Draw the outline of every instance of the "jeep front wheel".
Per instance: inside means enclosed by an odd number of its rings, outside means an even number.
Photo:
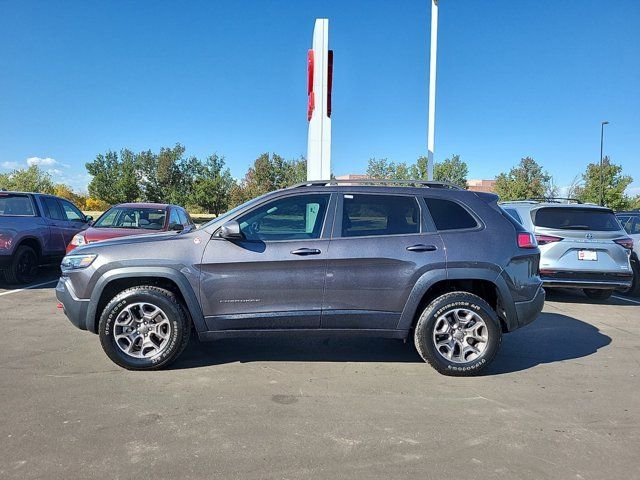
[[[182,307],[173,293],[161,288],[150,286],[139,286],[125,290],[114,297],[103,310],[99,324],[99,337],[104,351],[113,362],[124,368],[132,370],[151,370],[163,368],[173,362],[185,348],[190,336],[191,325]]]
[[[477,374],[491,363],[498,351],[502,340],[502,333],[497,315],[485,300],[475,295],[465,292],[451,292],[436,298],[423,311],[415,327],[414,339],[416,347],[421,357],[440,373],[455,376],[469,376]]]

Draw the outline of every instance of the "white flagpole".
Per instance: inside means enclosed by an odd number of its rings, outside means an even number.
[[[427,168],[427,179],[433,181],[435,130],[435,110],[436,88],[436,71],[437,49],[438,8],[438,0],[431,0],[431,32],[430,55],[429,97],[428,114],[428,136],[427,141],[428,145]]]

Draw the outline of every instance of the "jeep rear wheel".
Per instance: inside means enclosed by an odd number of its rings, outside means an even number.
[[[415,345],[422,358],[440,373],[455,376],[469,376],[477,374],[491,363],[498,351],[501,343],[502,333],[497,315],[485,300],[475,295],[465,292],[451,292],[438,297],[429,304],[422,313],[416,325],[414,336]]]
[[[163,368],[177,359],[189,341],[191,325],[182,307],[173,293],[161,288],[150,286],[140,286],[128,289],[120,293],[109,302],[102,313],[99,324],[99,336],[103,349],[112,361],[124,368],[132,370],[150,370]]]
[[[23,245],[17,248],[9,265],[5,272],[5,277],[8,284],[22,284],[29,283],[35,279],[38,271],[38,255],[33,248]]]

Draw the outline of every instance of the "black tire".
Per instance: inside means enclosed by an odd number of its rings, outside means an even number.
[[[634,259],[632,256],[631,263],[633,274],[633,281],[632,285],[625,293],[632,296],[636,297],[640,296],[640,266],[639,261],[634,253]]]
[[[157,370],[167,366],[177,359],[189,342],[191,327],[191,323],[175,294],[162,288],[151,286],[136,286],[123,291],[117,295],[107,304],[100,317],[98,332],[103,350],[112,361],[123,368],[131,370]],[[114,336],[116,326],[115,321],[126,307],[138,303],[144,303],[160,308],[169,321],[170,331],[166,340],[166,346],[161,349],[157,355],[146,358],[138,358],[127,354],[118,345]]]
[[[422,358],[441,374],[453,376],[472,376],[478,374],[492,362],[500,347],[502,339],[502,332],[499,320],[496,313],[486,301],[476,295],[466,292],[458,291],[445,294],[435,299],[424,309],[415,327],[414,340],[417,349]],[[485,349],[478,357],[465,363],[456,363],[446,358],[436,347],[432,338],[437,320],[448,313],[460,308],[472,311],[478,315],[485,323],[487,332],[487,340]]]
[[[605,300],[611,297],[614,291],[615,290],[609,289],[588,289],[584,288],[583,291],[585,295],[589,298],[597,300]]]
[[[34,249],[26,245],[22,245],[17,248],[9,265],[5,271],[5,278],[8,284],[24,284],[32,282],[36,277],[38,272],[39,260],[38,255]]]

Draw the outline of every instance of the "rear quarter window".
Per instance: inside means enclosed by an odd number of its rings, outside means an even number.
[[[32,200],[29,196],[17,194],[0,194],[0,216],[35,216],[35,212]]]
[[[604,231],[617,231],[621,229],[620,224],[612,211],[586,208],[544,207],[531,212],[532,220],[535,226],[554,229],[577,230]]]
[[[441,231],[469,229],[478,227],[477,221],[465,208],[456,202],[439,198],[427,197],[424,198],[437,230]]]

